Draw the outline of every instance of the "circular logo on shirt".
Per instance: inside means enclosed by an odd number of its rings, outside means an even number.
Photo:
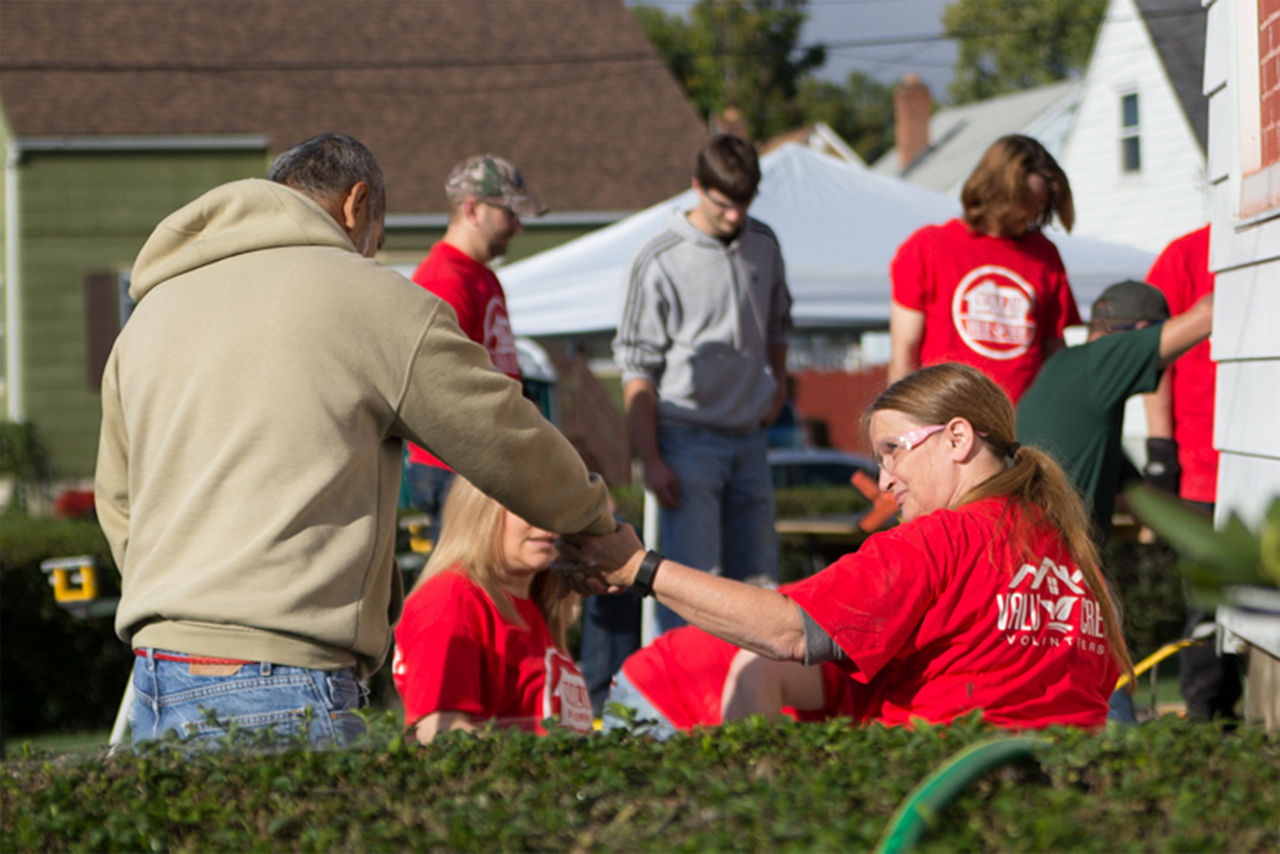
[[[952,304],[952,319],[958,333],[968,347],[987,358],[1002,360],[1013,359],[1025,354],[1036,337],[1035,292],[1029,283],[1015,272],[997,265],[976,267],[962,279],[955,291]]]
[[[495,296],[486,307],[483,332],[484,337],[483,344],[490,354],[495,367],[504,374],[517,377],[520,375],[518,357],[513,334],[504,302],[500,297]]]

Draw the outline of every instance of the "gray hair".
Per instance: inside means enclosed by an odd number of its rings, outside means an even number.
[[[380,219],[385,212],[386,194],[383,173],[373,153],[362,143],[351,137],[334,133],[328,133],[308,139],[291,147],[277,156],[267,173],[267,179],[290,187],[320,201],[326,201],[346,193],[358,182],[365,181],[371,189],[370,208],[375,217]]]

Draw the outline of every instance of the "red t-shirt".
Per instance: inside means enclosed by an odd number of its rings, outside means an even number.
[[[628,657],[621,668],[625,676],[667,719],[677,730],[686,731],[698,726],[717,726],[722,724],[722,696],[732,661],[741,649],[694,626],[684,626],[664,633],[647,646]],[[852,711],[849,695],[850,678],[834,664],[823,664],[822,671],[824,705],[822,709],[806,711],[784,708],[783,712],[800,721],[821,720],[840,715],[849,716]]]
[[[954,361],[976,366],[1005,390],[1014,403],[1031,384],[1044,360],[1046,344],[1062,337],[1065,327],[1082,322],[1059,253],[1051,241],[1035,230],[1019,238],[991,237],[968,227],[961,219],[919,229],[900,246],[890,266],[893,300],[903,307],[925,313],[919,360],[922,366]]]
[[[1056,725],[1103,726],[1119,672],[1106,641],[1100,610],[1056,529],[1038,524],[1028,535],[1029,554],[1007,539],[1021,512],[1001,499],[988,499],[953,510],[940,510],[869,538],[861,548],[821,572],[792,586],[786,593],[826,631],[850,658],[840,663],[856,683],[852,691],[855,718],[906,725],[913,717],[940,724],[980,708],[989,723],[1016,729]]]
[[[1203,502],[1215,502],[1219,453],[1213,448],[1213,426],[1216,378],[1216,365],[1211,361],[1209,340],[1204,340],[1180,357],[1168,368],[1172,385],[1172,417],[1182,474],[1180,494],[1184,499]],[[1172,315],[1181,314],[1214,289],[1215,275],[1208,270],[1209,229],[1207,225],[1170,243],[1155,261],[1147,276],[1147,282],[1164,292]]]
[[[592,728],[592,711],[585,681],[571,657],[557,647],[535,601],[512,597],[518,613],[527,625],[523,628],[505,619],[482,589],[459,571],[444,571],[432,577],[408,597],[396,631],[392,673],[396,688],[404,704],[406,729],[432,711],[461,711],[478,720],[496,720],[499,724],[544,733],[542,721],[550,717],[569,729],[586,732]]]
[[[484,345],[497,369],[517,380],[521,378],[514,336],[510,324],[503,290],[496,276],[489,267],[476,261],[455,247],[443,241],[438,241],[415,270],[412,280],[449,303],[454,310],[461,328],[470,339]],[[421,447],[409,443],[409,461],[447,469],[442,462]]]

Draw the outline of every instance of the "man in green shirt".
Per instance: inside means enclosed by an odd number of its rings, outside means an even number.
[[[1188,311],[1170,320],[1167,301],[1157,288],[1130,279],[1108,287],[1092,306],[1088,341],[1082,345],[1061,350],[1045,362],[1033,384],[1021,398],[1017,408],[1017,431],[1019,442],[1046,450],[1062,465],[1092,513],[1100,546],[1110,534],[1112,512],[1126,462],[1121,449],[1121,433],[1125,403],[1130,396],[1155,390],[1161,371],[1194,345],[1208,337],[1212,327],[1212,294],[1203,298]]]

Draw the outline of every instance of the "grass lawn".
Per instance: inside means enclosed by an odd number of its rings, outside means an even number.
[[[110,729],[73,732],[55,732],[30,734],[6,739],[5,748],[6,759],[20,756],[25,752],[47,752],[57,754],[74,754],[83,753],[90,754],[106,748],[110,735]]]

